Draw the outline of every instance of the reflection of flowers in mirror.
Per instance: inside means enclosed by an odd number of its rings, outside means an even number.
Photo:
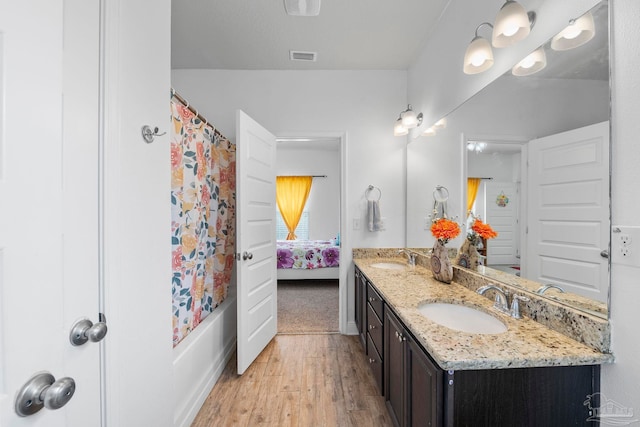
[[[471,214],[473,221],[471,228],[467,235],[467,239],[473,244],[477,246],[480,242],[480,238],[485,239],[485,240],[497,237],[498,233],[492,229],[492,228],[489,224],[485,223],[478,217]]]

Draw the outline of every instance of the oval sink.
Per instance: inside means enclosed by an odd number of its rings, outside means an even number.
[[[454,330],[470,333],[483,334],[496,334],[506,332],[507,328],[505,324],[497,318],[483,311],[474,308],[459,304],[451,303],[426,303],[418,306],[419,312],[425,317],[434,322]]]
[[[379,262],[381,263],[377,263],[371,264],[371,267],[383,269],[397,270],[401,270],[405,269],[406,265],[392,262]]]

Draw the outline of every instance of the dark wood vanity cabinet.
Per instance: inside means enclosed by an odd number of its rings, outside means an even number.
[[[355,271],[355,320],[359,335],[360,342],[362,345],[366,352],[367,343],[366,332],[366,303],[367,281],[365,277],[360,270],[356,266]]]
[[[358,329],[360,341],[363,346],[369,364],[381,394],[383,393],[383,310],[384,301],[370,283],[356,266],[355,273],[355,318]]]
[[[600,385],[600,365],[444,371],[439,367],[382,297],[356,266],[356,323],[365,340],[364,349],[377,383],[383,392],[390,415],[397,426],[489,426],[493,427],[586,426],[599,426],[598,420],[589,420],[593,415],[585,402],[593,395],[591,407],[595,407]]]
[[[443,408],[443,372],[430,358],[414,339],[390,308],[386,306],[384,329],[385,333],[384,376],[386,406],[395,424],[399,426],[441,426],[444,413]]]

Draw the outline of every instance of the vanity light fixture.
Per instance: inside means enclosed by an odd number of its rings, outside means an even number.
[[[526,57],[517,64],[512,68],[512,74],[515,76],[528,76],[536,73],[540,71],[545,68],[547,64],[546,55],[543,47],[540,47]]]
[[[475,29],[475,36],[467,48],[465,53],[464,60],[463,70],[465,74],[476,74],[487,70],[493,65],[494,61],[492,47],[488,40],[478,35],[478,31],[483,25],[487,25],[492,28],[494,27],[488,22],[483,22]]]
[[[562,51],[572,49],[585,44],[593,38],[595,34],[595,27],[592,12],[588,12],[577,19],[572,19],[567,27],[554,37],[551,42],[551,48],[557,51]]]
[[[492,38],[492,45],[497,48],[502,48],[510,46],[526,38],[529,34],[531,29],[535,23],[536,16],[535,12],[527,12],[524,7],[514,0],[507,0],[498,13],[494,22]]]
[[[467,144],[467,148],[468,150],[476,153],[480,153],[486,148],[487,144],[486,142],[473,141],[469,141]]]
[[[422,136],[435,136],[436,134],[436,130],[435,125],[427,128],[423,131]]]
[[[423,115],[422,113],[416,114],[412,109],[411,103],[410,105],[409,103],[407,109],[400,113],[400,117],[402,122],[403,127],[407,129],[411,129],[417,127],[422,123]]]
[[[442,129],[446,128],[447,124],[447,120],[446,118],[442,118],[436,122],[433,126],[434,129]]]
[[[403,126],[401,117],[398,117],[398,118],[395,123],[394,130],[394,136],[403,136],[408,134],[408,129]]]

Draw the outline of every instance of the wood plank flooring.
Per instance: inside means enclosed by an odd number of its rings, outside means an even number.
[[[190,427],[235,426],[288,426],[309,427],[392,426],[383,398],[379,393],[357,337],[337,334],[314,334],[310,335],[277,335],[242,376],[236,375],[236,360],[233,356]]]

